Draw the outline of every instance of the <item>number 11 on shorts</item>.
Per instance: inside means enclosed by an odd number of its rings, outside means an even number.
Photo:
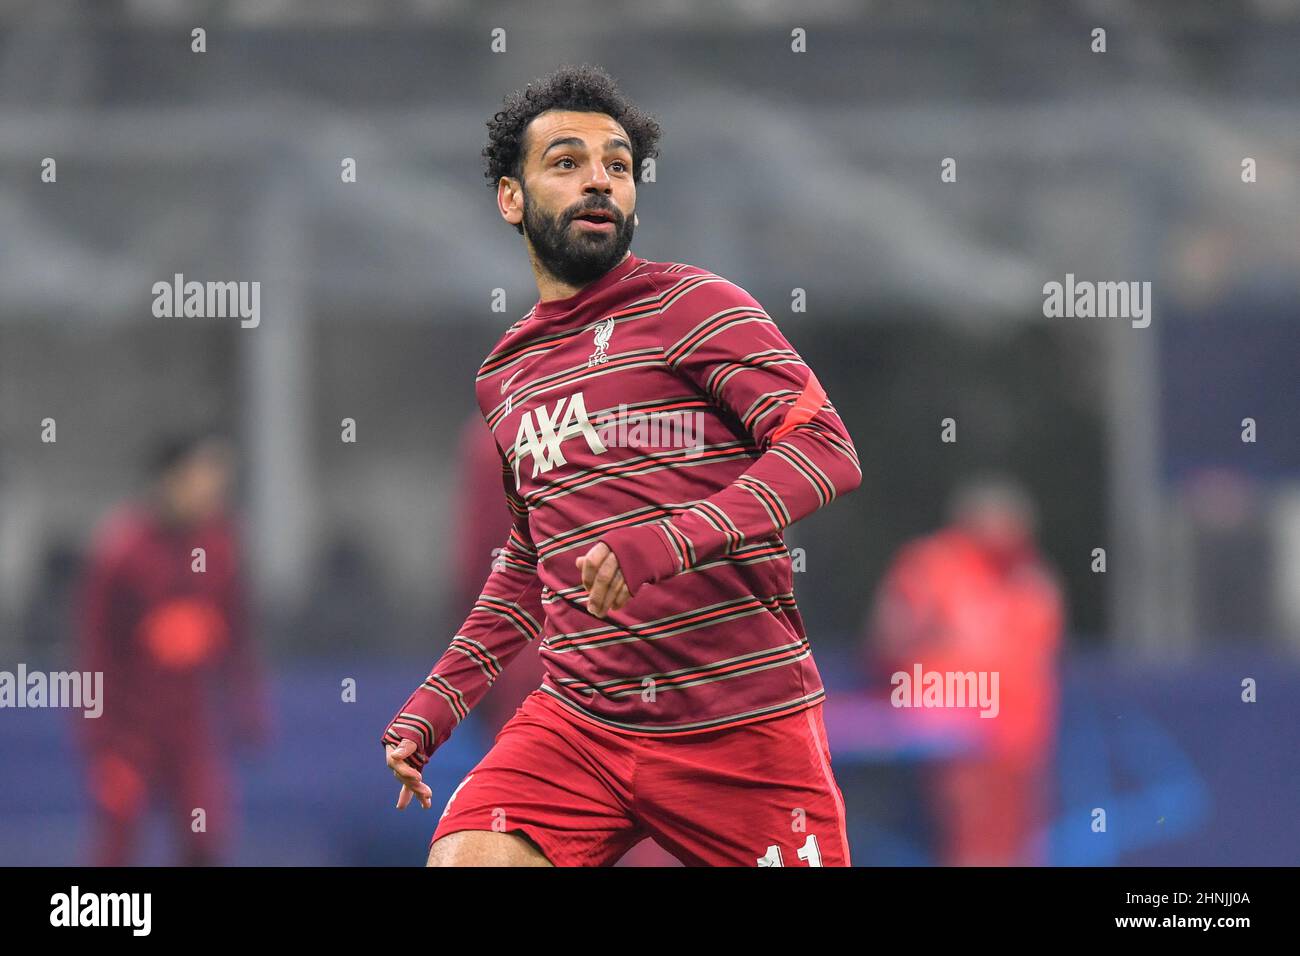
[[[797,852],[799,859],[806,861],[808,865],[818,867],[822,866],[821,856],[815,835],[809,834],[804,844]],[[779,845],[773,844],[768,847],[764,856],[757,858],[757,866],[762,867],[784,867],[781,851]]]

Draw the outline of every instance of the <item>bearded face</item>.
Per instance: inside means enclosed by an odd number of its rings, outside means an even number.
[[[634,232],[634,219],[627,219],[608,197],[597,195],[587,196],[578,204],[556,211],[547,210],[532,201],[525,185],[523,206],[525,233],[542,265],[557,279],[571,285],[584,285],[602,276],[620,262],[630,247]]]

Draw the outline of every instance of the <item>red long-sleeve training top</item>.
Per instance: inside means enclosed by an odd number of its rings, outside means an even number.
[[[758,303],[739,286],[694,265],[645,261],[630,252],[620,264],[570,298],[539,302],[509,329],[483,362],[475,381],[479,405],[501,451],[503,483],[514,526],[476,604],[429,675],[400,709],[383,734],[384,743],[417,742],[411,762],[421,768],[523,646],[536,639],[547,670],[541,688],[579,717],[616,732],[660,736],[710,731],[796,712],[820,702],[825,693],[796,604],[783,528],[860,485],[861,471],[850,435],[815,376]],[[615,553],[633,598],[603,619],[589,614],[576,560],[601,540]]]

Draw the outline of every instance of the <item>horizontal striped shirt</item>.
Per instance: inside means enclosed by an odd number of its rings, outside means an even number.
[[[480,408],[501,452],[503,488],[514,523],[479,598],[444,654],[387,727],[384,742],[416,741],[412,763],[421,768],[522,648],[535,640],[547,671],[541,687],[576,716],[619,733],[662,736],[707,732],[792,713],[817,704],[825,695],[797,606],[783,528],[860,485],[861,471],[849,433],[815,376],[759,304],[739,286],[696,266],[645,261],[630,253],[620,264],[570,298],[539,302],[506,332],[481,365],[475,382]],[[600,541],[613,550],[633,597],[602,619],[589,614],[577,560]]]

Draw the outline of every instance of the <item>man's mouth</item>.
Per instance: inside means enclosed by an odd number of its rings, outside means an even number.
[[[585,229],[601,231],[613,231],[615,224],[613,214],[602,210],[593,210],[581,213],[573,218],[574,223]]]

